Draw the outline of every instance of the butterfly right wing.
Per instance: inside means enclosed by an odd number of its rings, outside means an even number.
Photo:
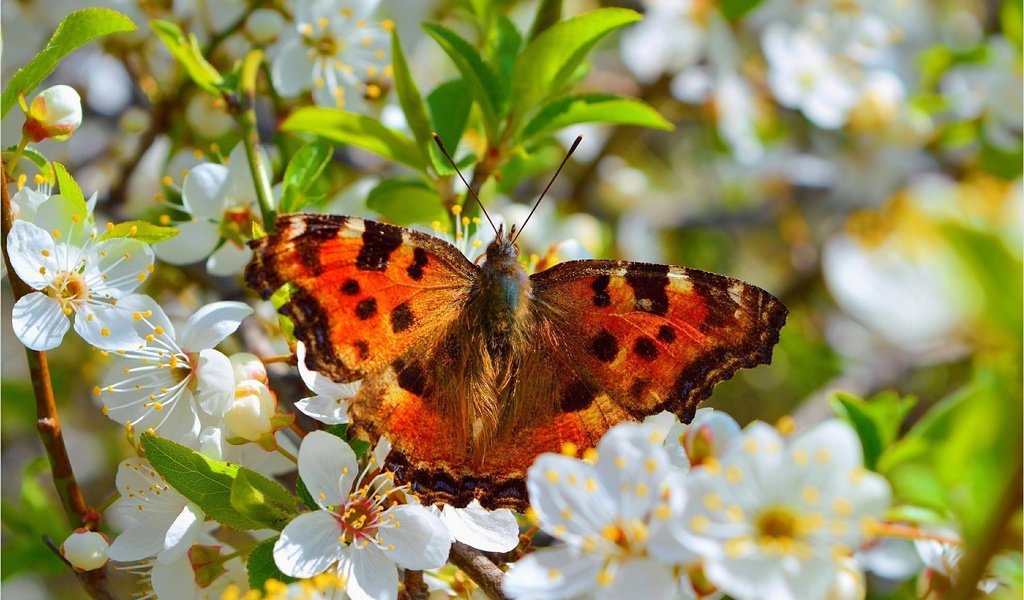
[[[354,381],[385,370],[411,350],[436,339],[455,322],[467,300],[477,269],[458,249],[439,238],[401,227],[353,217],[318,214],[280,214],[274,232],[251,243],[255,255],[245,271],[246,283],[266,299],[285,284],[291,284],[289,300],[278,310],[293,321],[295,337],[306,345],[306,366],[338,382]]]

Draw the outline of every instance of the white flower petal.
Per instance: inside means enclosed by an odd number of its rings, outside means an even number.
[[[142,337],[155,333],[155,327],[161,327],[164,331],[163,336],[170,340],[176,339],[175,327],[160,305],[152,297],[142,294],[131,294],[118,300],[118,307],[133,315],[137,312],[142,314],[144,319],[135,320],[136,332]],[[152,312],[149,316],[145,316],[148,311]]]
[[[138,512],[139,517],[145,517],[128,528],[118,536],[110,546],[108,553],[109,559],[121,562],[134,561],[155,556],[164,550],[165,533],[173,520],[173,515]]]
[[[212,275],[224,277],[238,275],[250,260],[252,256],[252,251],[246,247],[239,247],[235,243],[227,241],[210,256],[206,264],[207,271]]]
[[[200,596],[196,593],[197,587],[195,583],[196,575],[190,562],[186,557],[182,557],[177,560],[169,563],[158,562],[154,563],[151,572],[151,583],[157,598],[177,598],[185,600],[199,600]]]
[[[159,563],[171,563],[183,558],[194,543],[198,540],[205,517],[205,512],[193,503],[188,503],[168,528],[163,540],[163,550],[156,556]]]
[[[602,486],[617,503],[617,514],[624,519],[641,518],[650,511],[661,495],[661,487],[671,466],[667,453],[661,444],[656,431],[638,424],[623,423],[610,430],[602,439],[598,446],[597,474]]]
[[[541,455],[530,468],[527,475],[527,486],[529,497],[543,529],[550,534],[564,527],[566,533],[580,538],[593,534],[598,534],[615,521],[615,506],[612,499],[604,488],[599,485],[594,465],[565,456],[550,453]]]
[[[313,64],[307,55],[308,49],[300,38],[296,38],[284,43],[278,56],[273,62],[271,73],[276,91],[283,97],[288,98],[295,97],[312,86],[313,80],[312,76]]]
[[[7,239],[7,249],[11,264],[15,272],[26,284],[35,289],[40,290],[47,288],[58,271],[63,270],[58,267],[55,243],[51,235],[33,223],[19,219],[14,221]]]
[[[323,396],[316,396],[296,401],[294,406],[305,414],[323,423],[330,425],[348,423],[348,403],[346,402]]]
[[[319,373],[308,368],[306,364],[306,351],[304,343],[300,341],[296,345],[297,364],[300,376],[307,387],[317,395],[338,399],[348,399],[354,397],[360,385],[359,381],[347,383],[337,383]]]
[[[340,505],[350,491],[358,472],[358,463],[351,447],[338,437],[323,431],[314,431],[303,438],[298,457],[298,472],[311,495],[323,506]]]
[[[489,511],[484,509],[475,498],[466,508],[454,508],[445,504],[442,510],[442,520],[455,539],[483,551],[492,552],[508,552],[519,544],[519,528],[515,518],[511,511],[507,509]]]
[[[228,168],[224,165],[209,163],[203,163],[192,168],[184,179],[182,190],[182,201],[187,212],[195,216],[209,219],[219,223],[228,207],[226,196],[226,188],[228,184]]]
[[[234,392],[235,384],[232,365],[229,358],[217,350],[208,349],[200,351],[195,374],[198,384],[195,399],[204,412],[212,416],[218,417],[223,415],[227,409]]]
[[[393,600],[397,598],[398,584],[398,571],[394,563],[389,560],[379,549],[372,545],[358,549],[351,546],[347,552],[348,560],[343,573],[347,578],[346,592],[352,600]]]
[[[114,307],[96,302],[90,302],[82,306],[75,306],[75,313],[74,329],[86,342],[98,348],[106,350],[113,350],[133,348],[143,344],[144,340],[136,333],[134,321],[131,313],[119,307]]]
[[[638,590],[643,590],[643,596],[645,600],[656,600],[660,599],[669,600],[676,597],[677,587],[676,580],[673,574],[673,566],[669,564],[663,564],[653,560],[644,558],[637,558],[618,564],[610,573],[612,580],[609,585],[600,587],[596,596],[600,600],[612,600],[629,597],[637,594]]]
[[[207,304],[196,311],[188,320],[183,328],[179,342],[181,348],[193,352],[213,348],[228,336],[238,329],[242,320],[254,312],[251,307],[241,302],[224,301]]]
[[[51,197],[38,206],[34,223],[44,230],[50,232],[55,230],[61,233],[60,241],[65,244],[81,247],[88,241],[95,230],[90,222],[91,217],[85,204],[74,204],[66,197],[59,194]]]
[[[71,324],[67,316],[62,312],[58,301],[40,292],[32,292],[18,300],[12,308],[12,325],[14,332],[20,341],[27,347],[33,350],[42,351],[53,349],[59,346]]]
[[[284,573],[293,577],[308,578],[323,572],[339,559],[342,549],[339,537],[341,530],[333,515],[324,510],[318,510],[301,514],[293,520],[283,529],[279,538],[274,546],[273,554],[276,565]]]
[[[153,264],[154,257],[152,249],[147,245],[135,239],[123,238],[116,238],[99,242],[90,253],[84,276],[91,294],[97,297],[117,299],[132,293],[148,276]]]
[[[156,244],[153,249],[157,258],[169,264],[180,265],[195,263],[209,256],[215,247],[220,237],[218,226],[205,219],[192,220],[174,224],[181,233],[170,239]]]
[[[257,205],[255,185],[245,145],[239,142],[232,150],[228,159],[228,186],[226,190],[230,207],[236,207],[248,206],[252,208]],[[263,149],[257,146],[256,152],[261,159],[262,170],[269,182],[272,178],[272,173],[268,170],[269,159]]]
[[[503,587],[505,592],[514,598],[537,600],[574,598],[597,587],[597,577],[605,557],[595,554],[582,554],[572,547],[562,546],[557,548],[539,550],[520,559],[506,576]]]
[[[397,505],[385,511],[386,518],[393,516],[396,526],[379,528],[378,534],[384,545],[384,552],[390,560],[405,568],[418,570],[439,568],[445,564],[451,547],[451,540],[448,530],[439,518],[423,507],[416,505]]]

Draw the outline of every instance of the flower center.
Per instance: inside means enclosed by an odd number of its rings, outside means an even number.
[[[332,57],[339,53],[342,49],[342,45],[339,40],[329,33],[327,33],[313,40],[312,45],[318,55]]]
[[[88,287],[84,279],[80,273],[71,271],[73,272],[63,272],[56,275],[51,285],[47,290],[47,294],[58,301],[63,311],[68,315],[72,309],[72,305],[75,301],[88,299],[89,295]]]
[[[613,543],[627,553],[642,553],[646,541],[648,537],[648,530],[646,525],[642,521],[634,519],[634,520],[627,522],[620,521],[605,527],[602,532],[602,536],[607,540]]]
[[[232,242],[241,247],[245,247],[245,242],[252,234],[252,224],[258,220],[248,204],[227,209],[224,214],[221,222],[220,229],[221,236],[227,240]]]
[[[380,523],[380,508],[369,498],[360,494],[352,494],[348,502],[344,507],[344,511],[339,514],[337,520],[342,532],[345,543],[350,543],[361,540],[374,539],[378,527]]]
[[[797,536],[798,519],[788,507],[776,506],[768,508],[760,513],[755,520],[755,524],[762,539],[766,538],[776,541],[790,540]]]

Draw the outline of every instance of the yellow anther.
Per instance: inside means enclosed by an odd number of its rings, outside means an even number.
[[[706,516],[702,515],[695,515],[690,522],[690,529],[697,533],[702,533],[707,530],[710,524],[709,520]]]
[[[115,230],[114,229],[114,224],[110,222],[109,221],[106,225],[107,232]]]
[[[741,469],[734,465],[727,468],[725,474],[727,480],[731,483],[739,483],[743,478],[743,474]]]
[[[47,271],[45,267],[41,267],[39,268],[39,272],[41,275],[45,275]]]
[[[382,29],[389,32],[393,30],[395,26],[394,22],[390,19],[385,19],[381,24]]]
[[[547,481],[554,484],[560,482],[560,477],[558,472],[552,469],[548,469],[545,474]]]
[[[111,335],[109,329],[104,327],[105,328],[101,328],[100,334],[104,337],[108,337]]]
[[[381,93],[381,88],[377,85],[372,83],[367,85],[365,93],[366,97],[370,99],[376,99],[380,97]]]
[[[562,442],[561,449],[561,454],[568,456],[573,457],[577,456],[578,450],[578,446],[574,443],[570,441]]]

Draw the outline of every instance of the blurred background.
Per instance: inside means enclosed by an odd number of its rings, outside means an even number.
[[[564,2],[565,16],[602,6],[626,6],[646,13],[646,18],[604,41],[595,53],[580,89],[642,98],[676,126],[673,131],[594,125],[566,129],[558,138],[515,157],[482,193],[489,209],[519,223],[577,133],[586,137],[521,238],[527,252],[544,256],[618,258],[685,265],[742,278],[771,291],[791,310],[772,364],[744,372],[717,387],[709,405],[725,410],[742,423],[791,415],[802,427],[832,415],[831,393],[839,388],[867,398],[888,389],[917,400],[900,431],[908,431],[954,394],[983,394],[978,414],[962,412],[952,421],[975,427],[936,456],[954,474],[978,460],[995,460],[997,477],[1010,477],[1019,462],[1022,307],[1022,110],[1021,1],[988,0],[656,0],[622,3],[576,0]],[[39,145],[47,156],[68,166],[87,195],[98,192],[97,219],[159,219],[180,194],[182,168],[227,156],[239,135],[224,108],[190,83],[146,24],[152,18],[167,19],[196,35],[212,64],[227,69],[255,44],[273,56],[290,24],[292,2],[2,0],[3,82],[39,50],[65,14],[84,6],[106,5],[132,17],[139,31],[105,38],[70,56],[47,81],[75,86],[85,102],[85,122],[68,142]],[[10,330],[10,287],[3,288],[2,468],[3,532],[2,593],[10,598],[73,597],[82,593],[38,537],[64,538],[34,428],[34,409],[23,350]],[[99,355],[71,336],[50,358],[74,467],[89,499],[98,505],[112,493],[116,463],[129,452],[121,429],[103,417],[88,396],[104,365]],[[381,0],[380,15],[394,19],[420,89],[429,90],[458,74],[446,54],[418,27],[421,21],[444,22],[473,40],[467,2]],[[324,211],[374,216],[365,195],[396,167],[362,151],[340,149],[320,185]],[[247,297],[239,278],[210,276],[201,266],[159,266],[146,290],[178,318],[207,301]],[[278,173],[295,147],[275,129],[278,122],[309,96],[288,100],[268,95],[257,100],[261,135]],[[394,128],[406,127],[394,94],[386,94],[369,109]],[[522,31],[529,30],[537,2],[496,2]],[[23,116],[13,109],[2,122],[3,147],[18,143]],[[1017,437],[986,446],[976,439],[1001,435],[986,424],[1009,421]],[[468,131],[463,147],[479,147],[479,135]],[[429,209],[419,221],[428,224],[437,211]]]

